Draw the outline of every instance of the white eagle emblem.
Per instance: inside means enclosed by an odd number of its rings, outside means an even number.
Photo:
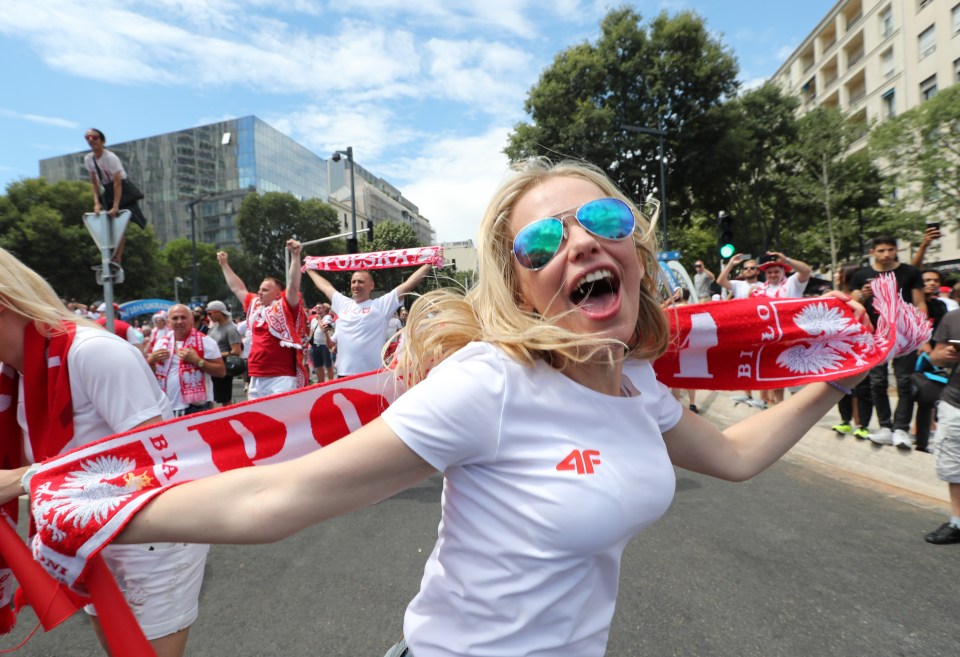
[[[865,355],[875,349],[874,337],[862,331],[859,323],[854,319],[847,317],[840,308],[831,308],[825,303],[816,303],[804,307],[794,319],[795,323],[814,339],[797,344],[786,349],[777,356],[777,364],[795,373],[821,373],[839,368],[848,357],[853,357],[857,366],[867,363]]]
[[[48,530],[53,541],[62,541],[67,537],[61,527],[68,523],[77,528],[93,523],[102,525],[108,518],[110,513],[117,508],[135,492],[149,486],[153,481],[149,474],[134,475],[135,460],[107,455],[80,462],[81,470],[75,470],[65,477],[61,486],[54,489],[48,481],[34,491],[33,508],[39,531]],[[116,483],[121,477],[123,484]]]

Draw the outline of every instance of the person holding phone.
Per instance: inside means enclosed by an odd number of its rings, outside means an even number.
[[[903,449],[912,449],[909,430],[913,415],[914,397],[911,382],[911,376],[915,370],[917,354],[908,354],[894,359],[893,363],[898,393],[898,400],[895,412],[892,417],[888,393],[888,368],[886,362],[872,369],[869,376],[872,401],[880,428],[867,436],[870,440],[879,445],[894,445]],[[897,289],[904,301],[915,304],[924,314],[928,311],[920,270],[914,265],[899,262],[897,258],[897,239],[889,235],[880,235],[873,238],[870,251],[874,263],[856,272],[851,279],[852,297],[866,307],[872,321],[877,322],[877,314],[873,307],[873,296],[869,285],[871,281],[882,273],[890,272],[895,276]],[[860,412],[861,418],[868,417],[866,408],[861,405]]]

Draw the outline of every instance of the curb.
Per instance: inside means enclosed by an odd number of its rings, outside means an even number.
[[[810,459],[845,472],[914,494],[929,498],[934,502],[950,505],[947,484],[936,477],[933,454],[877,445],[868,440],[861,440],[834,432],[829,428],[840,422],[835,405],[787,454]],[[701,413],[722,428],[759,412],[744,404],[735,404],[730,398],[734,393],[723,391],[697,391],[697,405]],[[895,397],[891,397],[891,407],[895,407]]]

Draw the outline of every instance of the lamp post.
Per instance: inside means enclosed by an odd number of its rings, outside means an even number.
[[[178,276],[173,279],[174,287],[174,291],[175,303],[180,303],[179,294],[179,285],[183,283],[184,279]]]
[[[668,232],[667,211],[666,190],[665,167],[665,149],[664,140],[666,133],[660,126],[658,119],[658,129],[625,124],[620,126],[621,129],[631,132],[653,135],[658,137],[658,155],[660,174],[661,215],[663,228],[663,237],[662,250],[668,249]]]
[[[346,150],[338,150],[333,154],[331,158],[333,162],[339,162],[342,155],[345,155],[350,167],[351,212],[351,223],[352,237],[348,238],[348,253],[358,253],[359,250],[358,245],[357,228],[356,207],[355,184],[353,152],[352,146],[348,146]]]
[[[191,263],[191,300],[199,296],[198,272],[198,268],[196,246],[196,225],[195,206],[199,203],[210,198],[212,195],[207,194],[199,197],[188,202],[187,206],[190,212],[191,222],[191,238],[192,242]]]

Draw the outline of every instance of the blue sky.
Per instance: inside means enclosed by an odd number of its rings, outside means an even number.
[[[38,160],[84,149],[83,132],[92,125],[107,134],[108,145],[253,113],[323,157],[351,144],[358,163],[396,185],[431,220],[441,242],[474,238],[485,203],[505,172],[506,160],[501,151],[514,124],[526,119],[522,106],[529,90],[558,52],[574,44],[597,39],[600,20],[614,3],[583,0],[112,0],[5,0],[0,15],[0,123],[8,145],[0,156],[0,185],[39,174]],[[771,76],[835,3],[831,0],[787,0],[783,2],[751,2],[744,0],[666,0],[629,3],[645,17],[691,9],[705,18],[708,26],[738,57],[743,85],[752,86]]]

